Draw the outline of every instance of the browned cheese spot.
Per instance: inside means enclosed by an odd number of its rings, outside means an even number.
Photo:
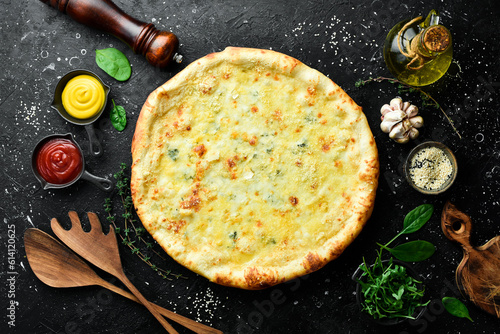
[[[173,231],[174,233],[178,233],[186,224],[186,221],[184,220],[179,220],[177,221],[173,220],[169,220],[167,225],[167,229]]]
[[[202,144],[197,146],[193,149],[193,153],[194,152],[201,158],[205,154],[207,150],[204,145],[205,144]]]
[[[278,121],[282,122],[282,112],[278,109],[274,111],[272,117]]]
[[[235,159],[234,158],[230,158],[227,160],[227,164],[229,168],[230,169],[234,168],[236,165]]]
[[[182,209],[193,209],[197,212],[199,211],[200,207],[201,200],[197,195],[197,194],[192,195],[194,196],[190,196],[190,197],[188,200],[179,202]]]
[[[323,152],[327,152],[330,150],[331,146],[335,141],[334,137],[332,136],[330,136],[326,138],[322,137],[320,137],[319,141]]]
[[[258,137],[254,136],[249,140],[249,143],[251,146],[255,146],[257,143],[257,138]]]
[[[296,206],[297,205],[299,201],[297,197],[291,196],[289,198],[290,203],[294,206]]]

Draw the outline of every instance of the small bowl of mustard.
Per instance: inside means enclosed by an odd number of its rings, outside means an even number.
[[[405,176],[410,185],[415,189],[423,194],[434,195],[441,194],[451,187],[456,178],[458,170],[457,161],[452,151],[442,143],[433,141],[429,141],[420,144],[411,150],[406,160],[404,167]]]
[[[92,123],[96,121],[102,114],[107,104],[110,87],[105,84],[97,74],[87,70],[80,69],[69,72],[60,79],[56,87],[53,100],[51,107],[57,111],[65,120],[73,124],[85,126],[87,132],[89,137],[91,154],[99,157],[102,153],[102,147],[96,136]]]

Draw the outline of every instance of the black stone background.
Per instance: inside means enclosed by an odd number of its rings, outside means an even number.
[[[380,154],[381,177],[374,212],[365,229],[341,257],[306,277],[262,291],[245,291],[216,285],[178,265],[170,258],[156,263],[186,276],[187,280],[164,281],[125,247],[120,245],[125,272],[149,300],[179,313],[230,333],[499,333],[500,321],[467,302],[473,322],[453,317],[445,312],[439,301],[443,295],[464,299],[456,290],[454,280],[455,270],[462,257],[461,249],[444,237],[440,227],[440,214],[445,201],[450,200],[471,216],[474,224],[472,243],[479,246],[500,233],[499,219],[500,135],[499,101],[500,6],[496,0],[462,1],[380,1],[280,1],[116,0],[117,5],[134,17],[175,33],[180,41],[184,62],[165,71],[157,70],[115,38],[76,22],[39,1],[0,0],[0,167],[1,173],[0,228],[1,279],[0,333],[161,333],[163,329],[143,307],[99,287],[60,289],[45,286],[31,271],[24,252],[23,235],[27,228],[36,227],[50,233],[49,221],[54,217],[68,224],[67,211],[75,210],[82,216],[87,211],[96,212],[104,222],[103,201],[108,195],[83,180],[65,190],[43,191],[32,174],[30,163],[31,151],[38,140],[49,134],[72,132],[84,150],[87,169],[94,174],[111,178],[122,162],[130,164],[130,145],[139,111],[149,93],[199,57],[232,46],[272,49],[292,56],[331,77],[363,108],[375,137]],[[398,94],[396,86],[386,83],[374,83],[356,89],[355,81],[373,76],[390,76],[381,53],[386,34],[394,24],[404,19],[426,14],[433,8],[440,10],[443,24],[450,28],[453,36],[454,61],[448,73],[438,82],[424,89],[435,97],[451,117],[462,136],[460,140],[439,111],[428,107],[421,110],[426,123],[417,141],[404,145],[393,143],[379,128],[379,108]],[[438,250],[429,260],[415,264],[414,268],[424,277],[431,303],[428,312],[420,321],[393,327],[378,326],[363,316],[356,305],[352,274],[365,256],[370,262],[375,256],[376,242],[388,242],[401,228],[404,215],[422,202],[434,204],[436,211],[425,229],[398,241],[425,239],[435,244]],[[87,136],[83,128],[68,123],[49,107],[57,80],[67,72],[79,68],[95,71],[111,86],[111,98],[126,108],[129,124],[121,134],[112,127],[109,120],[110,104],[95,126],[104,148],[104,156],[96,158],[89,156]],[[413,191],[402,176],[402,162],[413,146],[426,140],[439,140],[456,152],[459,166],[458,180],[449,191],[439,196],[426,196]],[[133,68],[132,77],[123,83],[110,78],[95,65],[94,49],[116,47],[126,54]],[[14,274],[10,274],[7,252],[8,242],[15,241]],[[8,327],[9,304],[18,301],[15,311],[15,327]],[[418,94],[403,94],[404,99],[420,106],[422,102]],[[11,276],[15,296],[8,297]],[[188,332],[176,325],[181,333]]]

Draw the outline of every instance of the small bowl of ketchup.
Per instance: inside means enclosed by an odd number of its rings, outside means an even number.
[[[79,146],[73,138],[71,133],[65,134],[56,134],[48,136],[39,141],[34,150],[32,156],[32,169],[35,176],[39,181],[44,189],[58,189],[67,187],[73,184],[80,179],[86,180],[92,183],[102,190],[107,191],[112,190],[113,186],[112,182],[108,179],[95,176],[85,170],[85,163],[83,154]]]

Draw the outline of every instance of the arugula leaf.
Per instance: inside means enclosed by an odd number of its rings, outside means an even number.
[[[125,109],[121,106],[115,104],[114,100],[112,99],[113,106],[114,106],[110,113],[110,119],[112,124],[115,128],[115,129],[119,131],[123,131],[125,129],[127,122]]]
[[[420,240],[416,240],[401,244],[393,248],[390,248],[383,245],[379,244],[378,245],[389,252],[400,261],[409,262],[417,262],[422,261],[427,259],[433,255],[436,249],[434,245],[428,241]]]
[[[385,267],[382,258],[382,250],[387,250],[396,258],[402,261],[409,262],[423,261],[433,255],[436,249],[432,243],[422,240],[411,241],[392,248],[388,247],[394,240],[403,234],[407,234],[415,232],[422,228],[428,221],[432,215],[434,208],[431,204],[424,204],[414,209],[406,215],[403,225],[403,230],[385,245],[378,243],[381,249],[377,250],[378,255],[373,265],[369,267],[364,259],[360,268],[363,272],[359,279],[354,279],[360,284],[362,295],[361,308],[375,319],[390,318],[407,318],[414,319],[413,315],[418,307],[426,306],[430,301],[424,303],[420,302],[424,294],[424,288],[421,282],[407,274],[405,267],[393,263],[392,256]]]
[[[114,48],[108,48],[106,49],[96,50],[96,62],[99,67],[112,77],[119,81],[125,81],[129,79],[131,75],[131,67],[129,61],[125,55],[120,51]]]
[[[367,267],[365,261],[361,266],[363,273],[357,281],[361,287],[362,300],[361,304],[363,310],[376,319],[391,318],[405,318],[414,319],[414,315],[418,307],[426,306],[429,302],[421,303],[425,291],[420,282],[408,274],[405,267],[393,263],[391,258],[385,267],[381,259],[381,252],[379,252],[379,256],[375,262],[371,267]]]
[[[466,318],[473,322],[473,320],[470,316],[467,307],[459,300],[455,298],[451,297],[445,297],[441,300],[446,310],[452,315],[457,317]]]

